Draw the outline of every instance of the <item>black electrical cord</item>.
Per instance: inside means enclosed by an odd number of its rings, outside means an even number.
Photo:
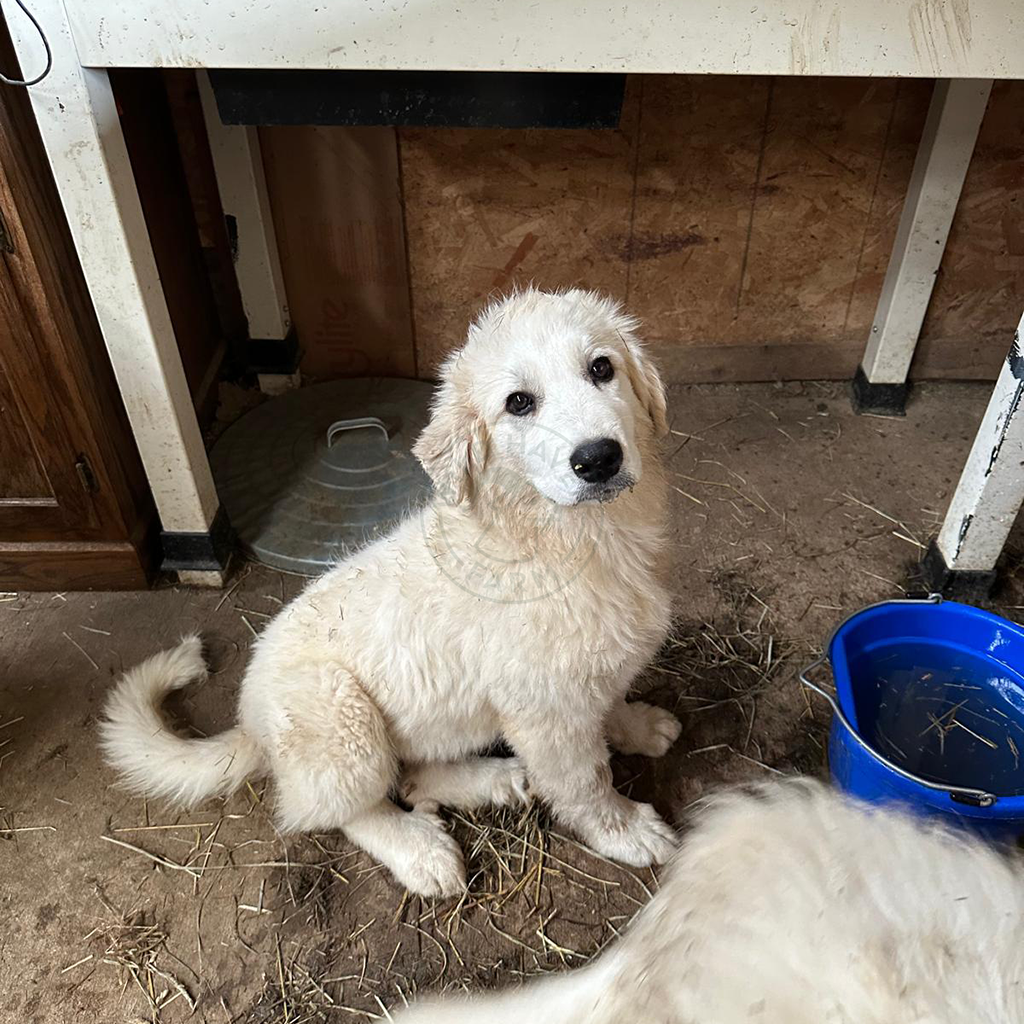
[[[53,61],[50,45],[44,31],[36,18],[28,8],[23,0],[14,0],[32,23],[39,35],[46,51],[46,65],[42,73],[30,80],[22,80],[12,79],[0,73],[0,83],[13,86],[28,87],[38,84],[48,75],[52,67]]]

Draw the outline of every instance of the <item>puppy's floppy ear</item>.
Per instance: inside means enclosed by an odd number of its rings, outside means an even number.
[[[627,349],[627,369],[630,383],[636,396],[650,417],[656,438],[668,434],[667,405],[665,388],[657,369],[647,355],[642,344],[634,336],[626,335],[622,337]]]
[[[475,475],[484,467],[487,451],[486,429],[479,416],[462,395],[457,385],[454,360],[449,360],[442,369],[442,383],[433,403],[430,421],[417,440],[412,450],[433,482],[435,491],[441,499],[450,504],[456,505],[470,498]]]

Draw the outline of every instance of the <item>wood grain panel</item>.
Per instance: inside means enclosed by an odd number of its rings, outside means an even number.
[[[834,79],[816,81],[684,78],[647,80],[637,184],[636,239],[659,236],[687,242],[675,252],[657,252],[632,266],[629,304],[646,319],[648,336],[666,346],[743,346],[748,358],[764,347],[836,345],[836,374],[845,375],[849,358],[838,353],[865,338],[881,279],[876,274],[877,253],[893,235],[900,206],[878,199],[881,186],[899,191],[910,169],[902,149],[889,153],[898,97],[898,83]],[[713,377],[728,379],[727,363],[732,357],[725,351]],[[757,379],[757,368],[736,366],[737,379]],[[919,132],[916,111],[901,108],[903,119]],[[790,362],[765,357],[763,374]],[[675,360],[680,365],[707,365],[707,353],[695,361]]]
[[[912,375],[994,379],[1005,357],[1024,306],[1024,82],[997,82],[994,86],[945,251],[912,369]]]
[[[319,378],[373,375],[416,376],[402,212],[400,178],[394,128],[291,127],[260,128],[260,140],[291,315],[304,353],[302,371]]]
[[[629,290],[623,296],[633,311],[643,319],[647,339],[665,345],[686,345],[731,340],[741,297],[741,277],[758,272],[758,268],[744,267],[743,255],[749,241],[753,208],[758,198],[756,182],[763,152],[771,86],[768,79],[677,77],[644,79],[639,150],[636,168],[636,196],[632,235],[617,255],[628,267]],[[777,184],[765,183],[764,189],[779,189]]]
[[[620,129],[614,131],[461,129],[401,129],[400,136],[413,307],[420,375],[429,378],[443,356],[463,340],[470,317],[494,294],[531,280],[546,288],[573,285],[599,288],[619,296],[625,295],[630,231],[635,136],[639,97],[636,81],[629,82]]]
[[[117,559],[92,558],[89,586],[104,586],[107,568],[122,586],[130,575],[136,586],[144,586],[153,551],[156,515],[77,258],[25,90],[0,89],[0,201],[11,245],[0,257],[0,370],[10,388],[4,405],[12,394],[52,499],[0,502],[0,545],[14,553],[8,561],[0,557],[0,590],[16,586],[73,586],[81,577],[70,569],[77,551],[117,548]],[[0,64],[13,70],[17,65],[4,22],[0,18]],[[75,466],[84,460],[90,469],[82,478]],[[31,583],[35,568],[44,564],[36,585]],[[36,475],[35,470],[22,468],[15,472]]]
[[[118,69],[109,75],[118,106],[126,145],[189,388],[202,426],[209,426],[215,413],[217,376],[226,351],[217,306],[204,257],[181,151],[161,73],[154,69]]]
[[[529,279],[544,287],[579,285],[600,288],[626,300],[678,380],[755,380],[794,377],[848,378],[860,361],[885,273],[931,92],[930,81],[633,76],[630,81],[620,130],[589,132],[404,129],[399,132],[418,374],[428,379],[442,356],[461,341],[469,317],[494,293]],[[1024,84],[996,86],[947,250],[912,375],[919,377],[993,376],[1024,300],[1024,99]]]
[[[239,360],[244,359],[243,345],[250,334],[235,271],[232,244],[222,206],[195,71],[189,70],[163,70],[162,78],[176,137],[205,267],[210,280],[221,335],[226,341],[232,355]]]
[[[103,537],[102,495],[88,493],[74,467],[85,446],[88,427],[75,394],[76,385],[59,332],[68,325],[60,291],[64,269],[59,262],[61,254],[46,235],[50,211],[32,179],[32,164],[18,152],[18,138],[0,119],[0,201],[11,246],[0,259],[0,371],[5,377],[25,435],[19,447],[31,445],[32,459],[45,474],[54,500],[41,505],[30,495],[10,495],[0,506],[0,537],[36,540],[75,536],[81,539]]]
[[[15,544],[0,542],[0,580],[6,590],[130,590],[147,589],[147,576],[134,545],[129,542],[116,542],[85,544],[80,542]]]
[[[893,99],[885,132],[885,141],[877,169],[877,179],[867,215],[853,288],[850,295],[846,323],[847,342],[857,352],[852,372],[859,363],[871,326],[892,250],[905,196],[932,93],[932,83],[928,81],[901,80],[893,84]],[[850,374],[840,373],[832,376],[846,377]]]
[[[7,375],[0,369],[0,501],[10,501],[18,499],[54,499],[53,490],[47,479],[44,466],[36,449],[24,418],[16,403]]]
[[[727,330],[727,341],[748,344],[769,341],[778,345],[825,341],[840,344],[853,337],[864,340],[871,322],[848,322],[860,254],[864,248],[878,176],[886,147],[886,131],[896,100],[896,82],[849,79],[800,80],[780,77],[773,82],[762,165],[756,182],[749,248],[743,257],[747,268],[735,322]]]

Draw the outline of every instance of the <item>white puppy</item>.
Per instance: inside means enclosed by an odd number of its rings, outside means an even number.
[[[869,810],[813,782],[766,786],[760,794],[718,797],[670,867],[660,890],[621,942],[586,968],[502,993],[427,1002],[395,1015],[396,1024],[1017,1024],[1024,1021],[1024,877],[1020,866],[965,835],[925,826],[894,811]]]
[[[208,739],[184,739],[167,730],[156,709],[164,694],[204,674],[200,642],[193,638],[126,673],[109,700],[100,734],[107,758],[137,791],[187,804],[236,789],[250,772],[270,773],[275,781],[277,816],[282,830],[338,829],[385,864],[408,890],[425,895],[456,893],[466,882],[461,853],[435,813],[437,803],[464,807],[521,800],[527,783],[592,849],[635,866],[664,861],[674,848],[673,834],[650,806],[628,800],[613,789],[607,743],[623,751],[661,756],[680,733],[678,720],[659,708],[623,701],[632,681],[665,639],[671,604],[664,584],[664,483],[655,452],[655,437],[667,431],[664,387],[634,334],[635,324],[610,300],[580,291],[550,294],[529,290],[492,304],[471,327],[465,347],[446,361],[430,422],[414,448],[435,485],[436,499],[392,532],[326,573],[277,616],[262,633],[242,682],[236,728]],[[514,759],[478,757],[501,736],[515,749]],[[404,764],[403,794],[416,810],[406,813],[391,801]]]

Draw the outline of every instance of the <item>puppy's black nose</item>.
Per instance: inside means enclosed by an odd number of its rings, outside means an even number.
[[[603,483],[614,477],[622,465],[623,453],[620,443],[608,437],[598,440],[587,442],[577,447],[570,456],[571,464],[575,474],[588,483]]]

